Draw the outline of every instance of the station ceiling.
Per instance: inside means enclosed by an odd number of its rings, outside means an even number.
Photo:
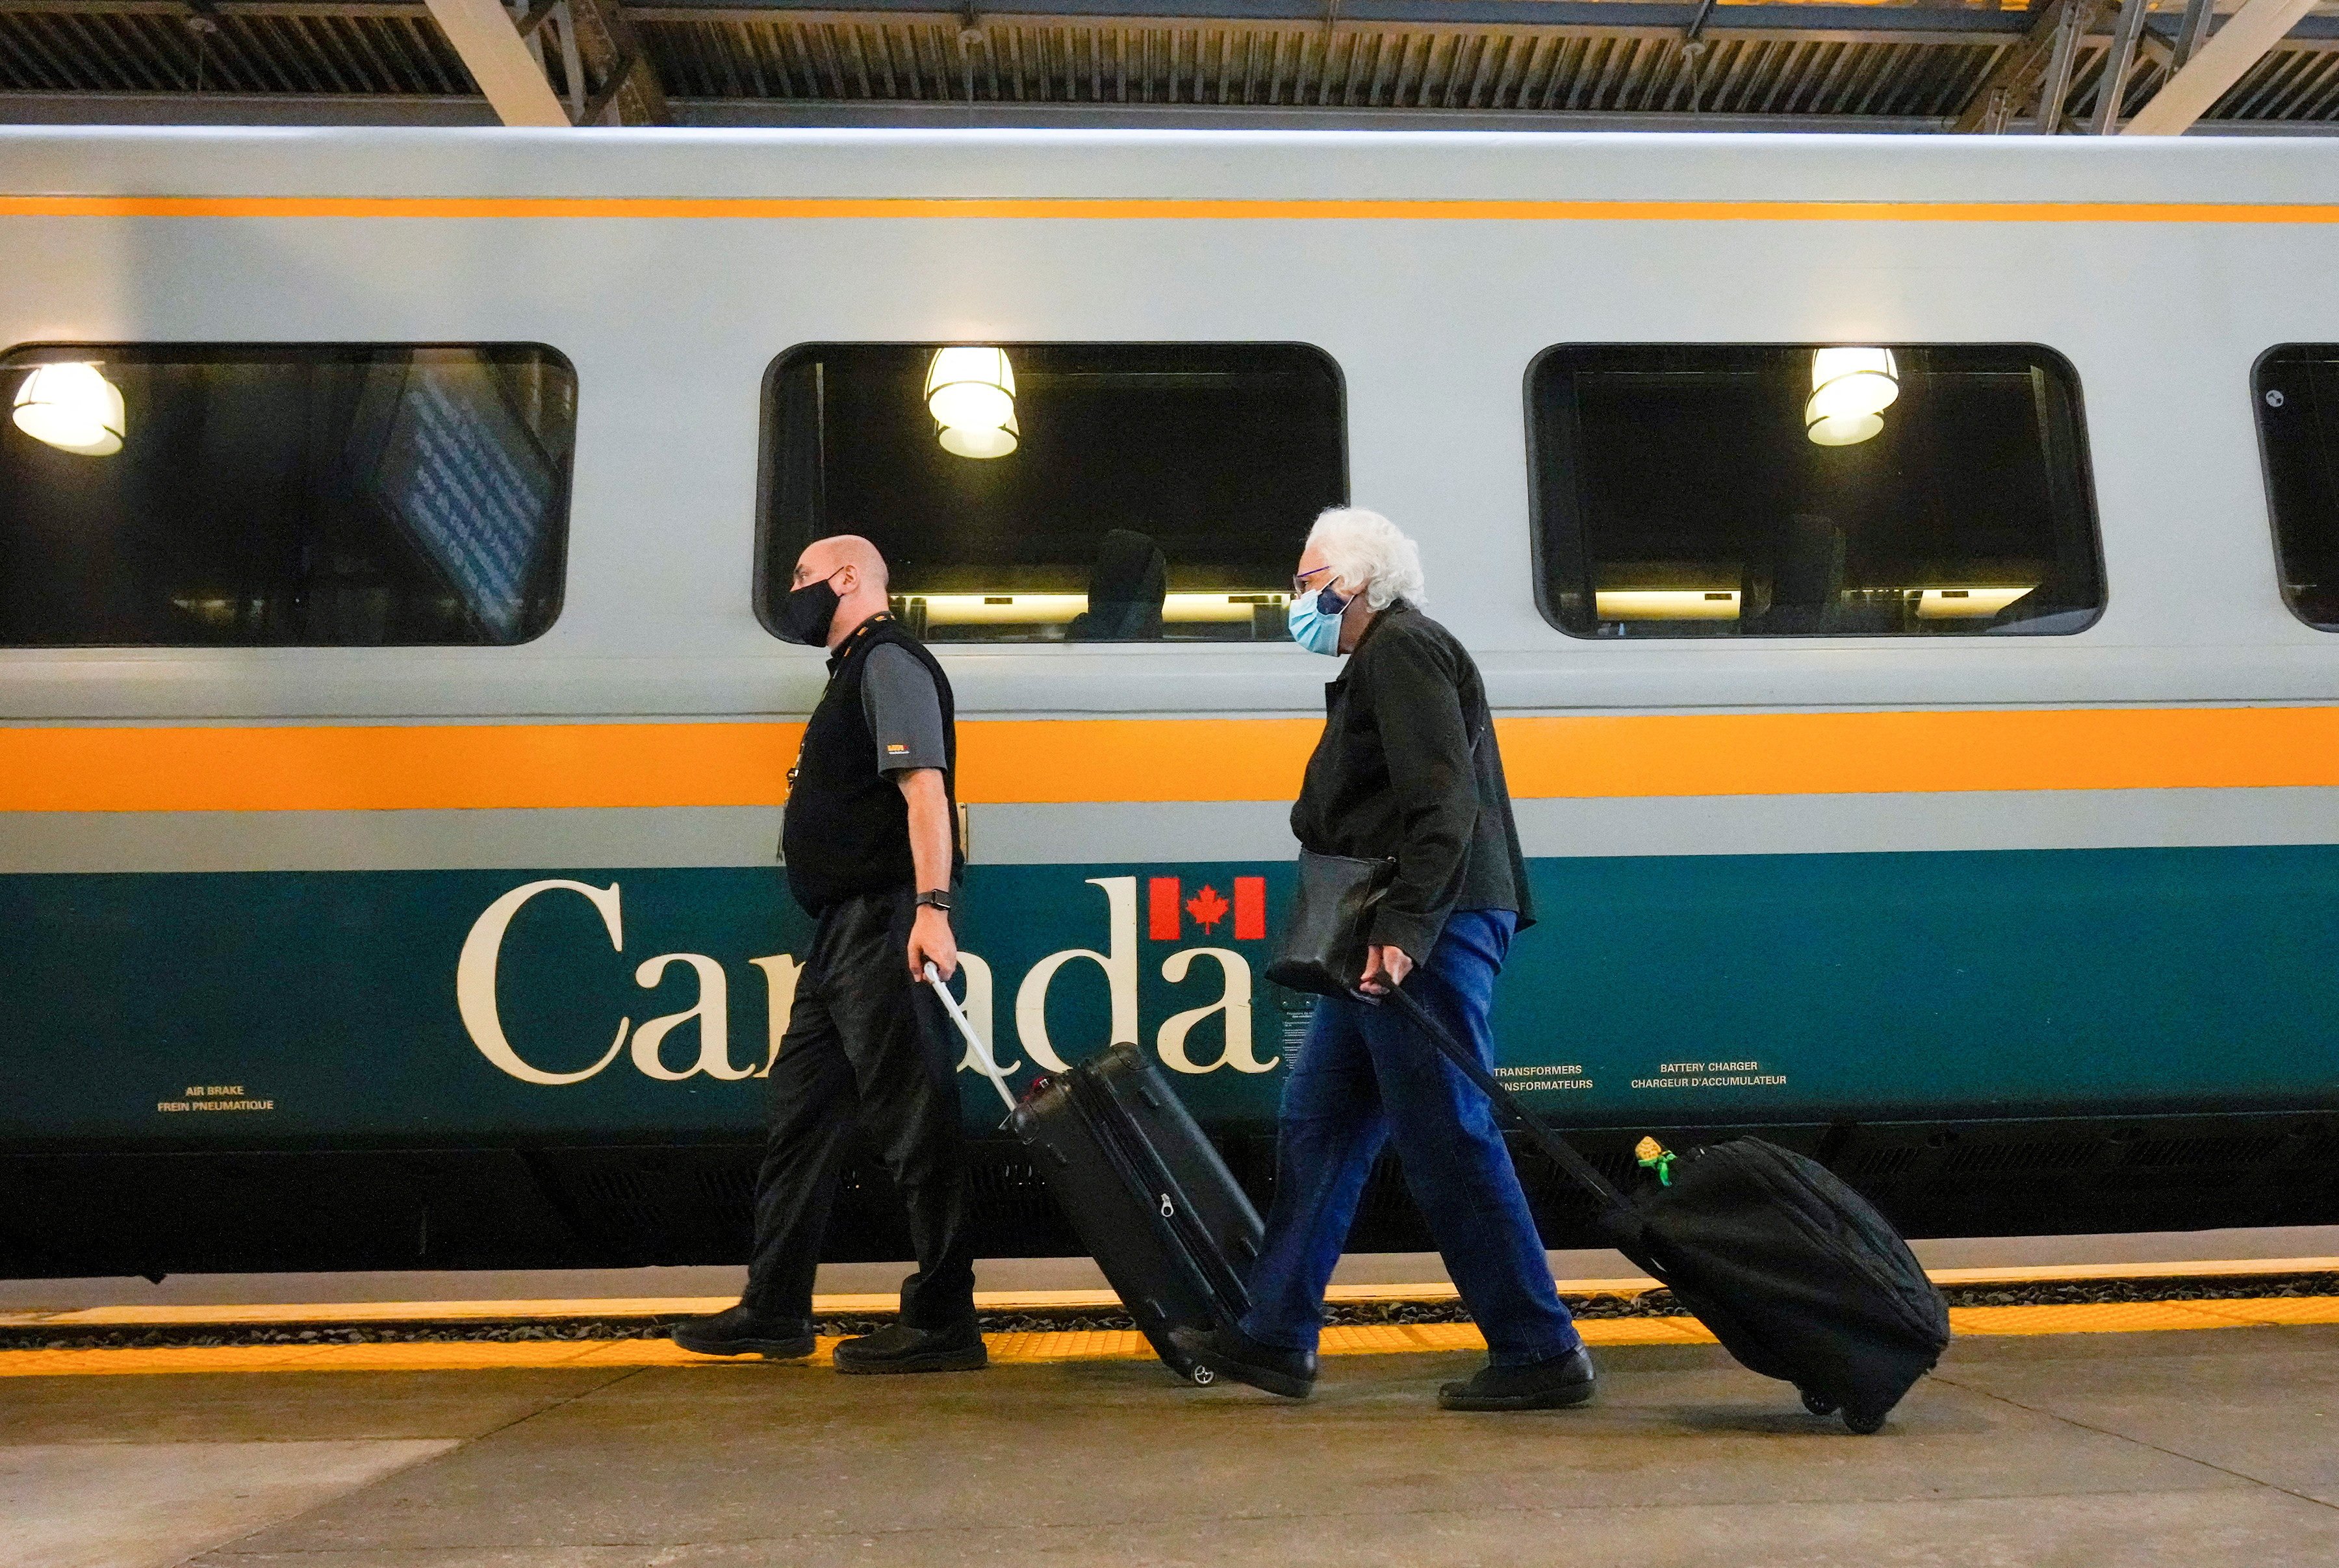
[[[2206,34],[2187,39],[2188,0],[2144,0],[2136,40],[2120,48],[2118,0],[2042,0],[2028,10],[1978,5],[1653,4],[1640,0],[1016,0],[998,10],[920,0],[520,0],[509,13],[573,117],[712,125],[1055,125],[1935,131],[2038,127],[2037,76],[2053,75],[2048,35],[2058,25],[2073,34],[2058,129],[2097,125],[2113,61],[2128,54],[2118,115],[2141,109]],[[0,122],[491,124],[496,118],[426,0],[0,0]],[[2200,118],[2200,132],[2324,133],[2339,128],[2339,5],[2316,4]],[[622,105],[604,87],[618,73],[634,85]],[[2239,0],[2194,0],[2195,25],[2205,4],[2228,13]]]

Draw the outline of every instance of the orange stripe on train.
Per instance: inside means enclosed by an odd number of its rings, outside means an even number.
[[[1513,793],[1522,798],[1804,794],[2339,784],[2339,707],[1948,711],[1508,717],[1498,725]],[[802,726],[776,722],[185,727],[0,727],[0,812],[741,806],[778,804]],[[961,725],[961,797],[975,804],[1290,800],[1321,725],[1318,719],[968,721]]]
[[[1224,221],[1258,220],[1592,222],[2104,222],[2318,224],[2339,222],[2339,204],[2185,202],[1601,200],[898,197],[864,198],[473,197],[60,195],[0,195],[0,216],[216,218],[624,219],[680,220],[939,219]]]
[[[803,726],[777,722],[105,728],[0,727],[0,811],[112,811],[746,806],[779,804]],[[962,798],[972,802],[1290,798],[1320,721],[1089,721],[968,722],[960,725]]]

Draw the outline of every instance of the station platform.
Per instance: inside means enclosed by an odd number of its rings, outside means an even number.
[[[335,1302],[1,1303],[0,1444],[0,1563],[8,1567],[605,1568],[627,1565],[1048,1563],[1526,1564],[2322,1564],[2339,1560],[2339,1291],[2325,1287],[2339,1257],[2204,1256],[2054,1267],[2037,1261],[1969,1265],[1949,1282],[1959,1336],[1940,1366],[1871,1438],[1802,1412],[1791,1389],[1740,1370],[1689,1318],[1628,1308],[1645,1281],[1574,1279],[1564,1288],[1627,1304],[1584,1323],[1604,1373],[1601,1398],[1584,1409],[1505,1416],[1439,1413],[1435,1386],[1477,1366],[1481,1344],[1466,1322],[1435,1321],[1443,1281],[1349,1281],[1343,1300],[1399,1321],[1350,1323],[1328,1334],[1322,1381],[1309,1402],[1181,1383],[1114,1330],[1038,1327],[993,1335],[991,1370],[897,1379],[838,1377],[827,1366],[689,1357],[657,1337],[470,1338],[463,1324],[618,1323],[681,1295],[447,1301],[426,1321],[413,1295]],[[985,1292],[987,1314],[1075,1320],[1091,1304],[1071,1276],[1031,1270]],[[829,1291],[824,1312],[877,1312],[870,1292]]]

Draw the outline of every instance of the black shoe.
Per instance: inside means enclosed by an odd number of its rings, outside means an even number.
[[[1567,1354],[1522,1366],[1487,1366],[1467,1381],[1442,1385],[1436,1402],[1441,1409],[1466,1411],[1508,1411],[1564,1407],[1584,1404],[1593,1396],[1596,1382],[1595,1369],[1587,1350],[1580,1346]]]
[[[975,1323],[968,1321],[946,1329],[923,1329],[897,1322],[872,1334],[842,1341],[834,1354],[837,1371],[849,1374],[888,1374],[977,1370],[987,1366],[987,1348]]]
[[[669,1335],[676,1345],[697,1354],[725,1356],[757,1355],[772,1359],[796,1359],[810,1356],[815,1347],[813,1325],[806,1319],[769,1317],[742,1304],[714,1315],[683,1319],[673,1325]]]
[[[1234,1327],[1227,1326],[1209,1333],[1184,1326],[1171,1329],[1171,1342],[1193,1361],[1217,1374],[1285,1397],[1303,1399],[1309,1395],[1318,1372],[1315,1353],[1280,1349],[1256,1342]]]

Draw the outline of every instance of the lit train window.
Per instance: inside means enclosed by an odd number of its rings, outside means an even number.
[[[2286,604],[2300,619],[2318,629],[2339,632],[2339,344],[2282,345],[2262,356],[2254,373],[2254,390],[2275,530],[2279,580]]]
[[[762,536],[755,597],[766,626],[788,589],[794,559],[812,538],[844,533],[869,537],[889,560],[895,610],[921,636],[936,642],[1247,641],[1285,639],[1288,577],[1315,515],[1347,498],[1343,389],[1337,367],[1320,350],[1290,344],[812,344],[782,355],[766,380]]]
[[[0,430],[0,646],[355,646],[516,644],[544,632],[560,606],[576,399],[575,372],[558,353],[537,345],[82,345],[25,347],[0,355],[0,395],[11,415]]]
[[[2030,346],[1839,346],[1599,345],[1549,349],[1531,367],[1528,391],[1540,602],[1547,620],[1575,636],[1662,637],[2067,634],[2083,630],[2101,611],[2104,591],[2077,376],[2061,356]]]

